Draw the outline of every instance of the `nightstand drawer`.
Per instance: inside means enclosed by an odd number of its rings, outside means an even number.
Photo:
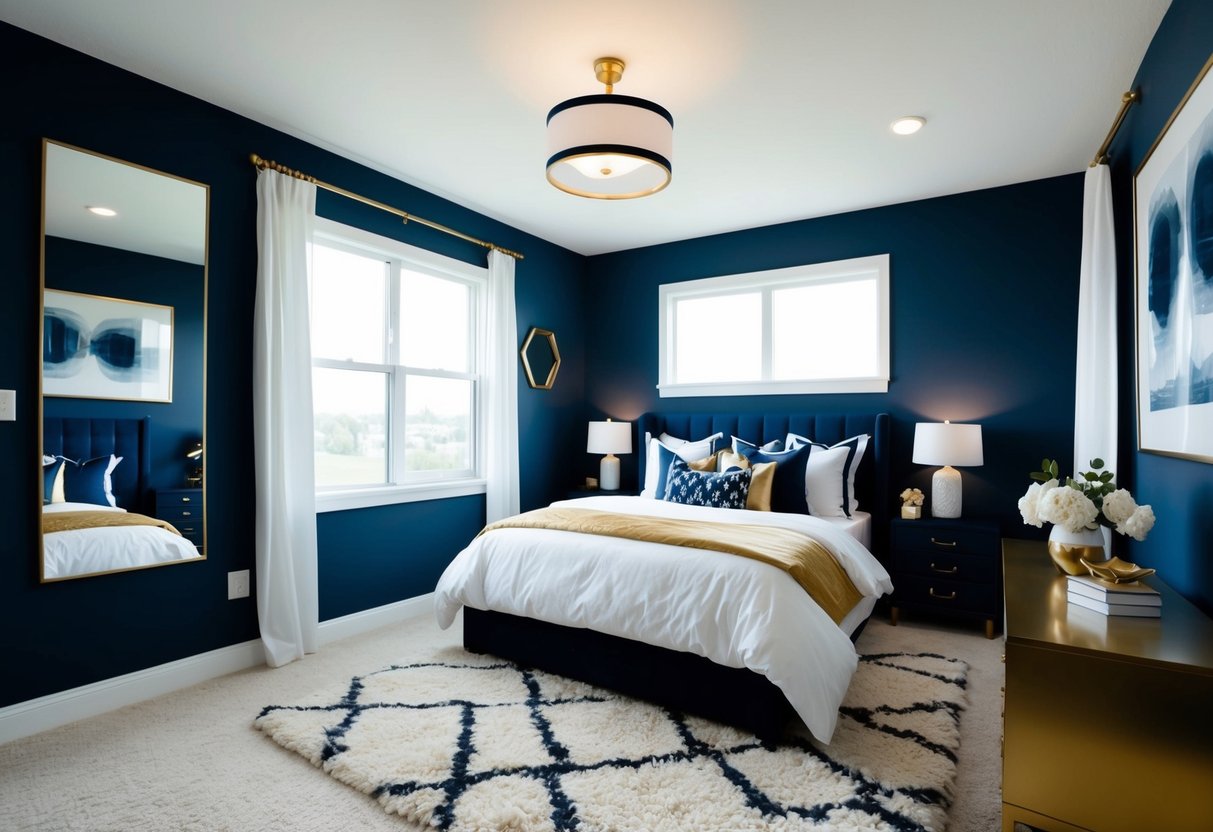
[[[927,607],[943,610],[987,615],[990,611],[998,608],[998,588],[991,584],[972,583],[944,578],[929,578],[917,575],[902,575],[897,586],[898,601],[908,606]]]
[[[186,507],[195,506],[200,512],[202,500],[202,489],[170,489],[156,491],[156,502],[157,510],[166,510],[176,506]]]
[[[916,575],[928,578],[938,578],[994,584],[998,579],[998,563],[996,558],[962,551],[958,552],[943,550],[936,552],[903,552],[899,550],[895,554],[898,572],[907,576]]]
[[[203,511],[201,505],[157,507],[157,516],[178,526],[183,522],[190,521],[201,524]]]
[[[996,560],[999,554],[1000,539],[997,527],[978,527],[949,524],[945,525],[935,521],[909,521],[896,525],[896,550],[902,553],[918,553],[926,555],[969,553],[984,555]]]

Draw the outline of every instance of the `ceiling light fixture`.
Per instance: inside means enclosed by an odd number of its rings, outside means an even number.
[[[104,217],[113,217],[117,215],[117,212],[113,209],[102,206],[86,206],[86,209],[93,214]]]
[[[625,64],[620,58],[605,57],[595,60],[594,67],[596,78],[607,87],[605,94],[588,95],[567,100],[553,107],[547,117],[548,148],[547,177],[552,185],[568,193],[583,197],[603,199],[629,199],[655,194],[671,182],[673,118],[665,108],[647,99],[613,94],[613,85],[621,80]]]
[[[925,125],[926,121],[924,118],[917,116],[907,116],[895,120],[890,126],[892,131],[900,135],[910,135],[919,131]]]

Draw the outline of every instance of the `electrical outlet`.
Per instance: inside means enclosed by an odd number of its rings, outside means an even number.
[[[15,395],[15,390],[0,390],[0,421],[16,421]]]
[[[248,597],[250,592],[250,574],[249,570],[241,570],[228,573],[228,600],[233,600]]]

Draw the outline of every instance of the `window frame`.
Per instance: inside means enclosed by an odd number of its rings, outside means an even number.
[[[483,334],[488,298],[488,269],[423,250],[400,241],[321,217],[314,217],[313,242],[359,255],[381,258],[389,265],[385,334],[384,364],[312,356],[312,367],[387,374],[387,484],[315,486],[316,512],[325,512],[480,494],[485,493],[484,452],[487,430],[484,415],[483,383],[488,351]],[[467,372],[414,367],[398,363],[403,340],[399,335],[399,320],[402,286],[401,270],[414,271],[462,283],[469,287],[468,358],[469,366]],[[409,472],[405,470],[405,450],[398,438],[403,436],[406,414],[406,381],[410,376],[470,380],[470,468],[436,472]]]
[[[727,275],[659,285],[658,363],[658,397],[729,396],[849,393],[886,393],[890,378],[890,319],[889,288],[890,254],[877,255],[740,274]],[[874,375],[839,378],[775,379],[771,377],[772,357],[772,291],[816,284],[845,282],[875,277],[877,297],[877,371]],[[676,307],[681,300],[724,296],[757,292],[761,294],[762,304],[761,338],[762,342],[762,365],[760,380],[678,383],[673,380],[677,357]]]

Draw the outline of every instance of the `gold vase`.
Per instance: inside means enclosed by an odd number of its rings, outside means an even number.
[[[1086,575],[1090,573],[1080,561],[1085,559],[1090,562],[1102,562],[1108,559],[1105,549],[1102,529],[1084,529],[1077,532],[1070,532],[1062,527],[1054,525],[1051,531],[1048,542],[1048,551],[1055,566],[1062,575]]]

